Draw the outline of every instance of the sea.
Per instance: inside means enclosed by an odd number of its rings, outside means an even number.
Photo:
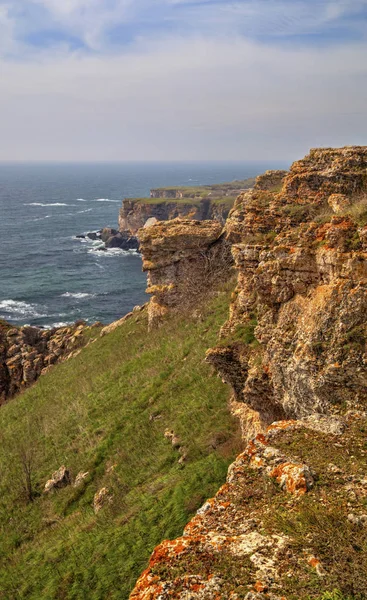
[[[142,271],[142,262],[139,253],[113,249],[103,252],[97,249],[102,245],[100,241],[88,241],[75,237],[86,232],[96,231],[106,226],[117,227],[118,215],[123,197],[140,197],[148,195],[151,187],[212,184],[255,176],[270,168],[288,168],[283,162],[253,163],[100,163],[96,164],[0,163],[0,317],[16,325],[30,325],[48,328],[66,325],[82,319],[89,323],[100,321],[110,323],[130,311],[133,307],[146,301],[146,275]]]

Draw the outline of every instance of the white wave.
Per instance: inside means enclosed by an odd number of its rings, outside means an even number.
[[[35,202],[31,203],[27,203],[23,205],[26,206],[40,206],[44,207],[55,206],[74,206],[64,203],[42,203]]]
[[[38,218],[32,219],[27,220],[27,222],[35,222],[43,220],[49,218],[51,218],[51,215],[46,215],[46,216]]]
[[[8,314],[15,318],[24,317],[30,317],[37,318],[46,317],[47,315],[39,312],[39,307],[34,304],[29,304],[25,302],[21,301],[16,301],[11,299],[7,299],[0,302],[0,310],[4,310]]]
[[[68,326],[73,324],[72,320],[68,322],[57,322],[52,324],[46,325],[43,326],[44,329],[47,330],[55,328],[59,328]]]
[[[101,199],[96,199],[93,201],[98,202],[107,202],[118,203],[119,201],[120,200],[115,200],[103,198],[99,198]]]
[[[68,297],[72,298],[79,299],[90,297],[94,297],[96,294],[85,293],[79,292],[81,293],[77,293],[65,292],[65,293],[60,296],[63,297]]]
[[[88,253],[94,254],[94,256],[103,257],[130,256],[133,255],[141,256],[140,255],[136,250],[125,250],[118,248],[111,248],[103,250],[99,250],[98,248],[93,248],[89,250],[88,249]]]
[[[69,239],[83,243],[88,243],[86,242],[91,241],[85,238],[80,238],[76,236],[71,236],[71,237],[67,239]]]
[[[82,198],[78,198],[77,201],[80,202],[87,202],[87,200]]]
[[[89,212],[93,210],[93,208],[88,208],[88,209],[77,211],[76,215],[77,214],[80,214]]]

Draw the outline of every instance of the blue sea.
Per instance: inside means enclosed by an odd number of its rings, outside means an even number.
[[[141,257],[136,253],[113,249],[103,252],[97,250],[100,242],[88,242],[78,239],[77,235],[107,226],[117,227],[118,214],[123,197],[148,196],[150,188],[165,186],[211,184],[254,176],[269,168],[282,168],[288,166],[275,161],[271,163],[185,163],[45,164],[0,164],[0,317],[18,325],[28,324],[46,327],[59,326],[83,319],[90,323],[98,320],[107,323],[120,318],[136,305],[146,302],[146,275],[142,272]]]

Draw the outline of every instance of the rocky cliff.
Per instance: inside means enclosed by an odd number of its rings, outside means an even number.
[[[250,188],[255,182],[253,178],[244,180],[227,183],[193,187],[195,186],[171,188],[159,188],[150,190],[150,198],[142,198],[124,199],[119,217],[119,226],[120,232],[128,232],[133,235],[151,219],[159,221],[171,220],[178,218],[197,220],[217,220],[223,225],[229,213],[239,192]]]
[[[205,294],[209,294],[215,283],[219,279],[224,280],[228,277],[232,261],[230,253],[230,245],[223,237],[221,224],[217,221],[195,221],[178,219],[152,225],[139,231],[139,238],[143,259],[143,270],[147,271],[148,277],[148,283],[147,292],[153,295],[148,305],[149,324],[150,328],[159,324],[164,317],[195,307]]]
[[[216,184],[197,186],[190,186],[168,187],[152,189],[150,191],[150,197],[152,198],[179,199],[188,198],[219,197],[225,197],[227,196],[234,197],[240,193],[240,191],[251,188],[255,183],[255,178],[250,178],[243,180],[236,180],[231,182]]]
[[[36,381],[40,375],[45,373],[54,364],[75,355],[79,348],[87,343],[90,329],[83,321],[72,326],[46,330],[35,327],[26,326],[18,328],[14,327],[3,320],[0,324],[0,405],[20,391]]]
[[[184,199],[174,202],[161,200],[154,202],[148,199],[125,199],[119,216],[119,228],[121,232],[127,231],[134,235],[150,219],[154,219],[158,221],[166,221],[178,218],[197,220],[217,220],[223,225],[234,202],[234,198],[230,198],[211,200],[206,198],[202,199]]]
[[[254,189],[239,195],[222,234],[216,228],[208,246],[219,239],[230,246],[238,278],[227,322],[222,328],[217,346],[207,351],[207,359],[233,391],[232,409],[240,417],[246,449],[229,469],[227,483],[201,508],[178,540],[164,542],[154,551],[148,568],[143,574],[130,597],[135,600],[208,599],[286,600],[319,597],[320,593],[340,590],[324,598],[342,598],[345,593],[362,600],[367,588],[366,571],[367,517],[365,506],[367,495],[365,443],[367,391],[367,146],[336,149],[316,149],[292,166],[289,173],[269,172],[258,178]],[[184,301],[185,281],[190,281],[190,257],[182,243],[178,223],[158,225],[162,229],[156,243],[149,227],[142,243],[145,268],[149,271],[150,282],[160,284],[158,306],[167,304],[173,289],[181,289],[175,300],[175,311]],[[185,268],[177,269],[171,258],[182,255]],[[190,224],[190,239],[195,238],[196,223]],[[162,234],[168,226],[169,242]]]

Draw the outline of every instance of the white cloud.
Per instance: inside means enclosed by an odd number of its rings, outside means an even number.
[[[363,143],[367,136],[367,65],[362,59],[367,50],[366,44],[352,44],[338,48],[286,50],[269,47],[237,37],[225,40],[196,38],[187,39],[167,38],[153,42],[145,39],[135,51],[117,56],[89,56],[54,54],[29,64],[1,62],[0,105],[1,159],[107,160],[180,159],[228,159],[293,158],[304,154],[309,146]]]

